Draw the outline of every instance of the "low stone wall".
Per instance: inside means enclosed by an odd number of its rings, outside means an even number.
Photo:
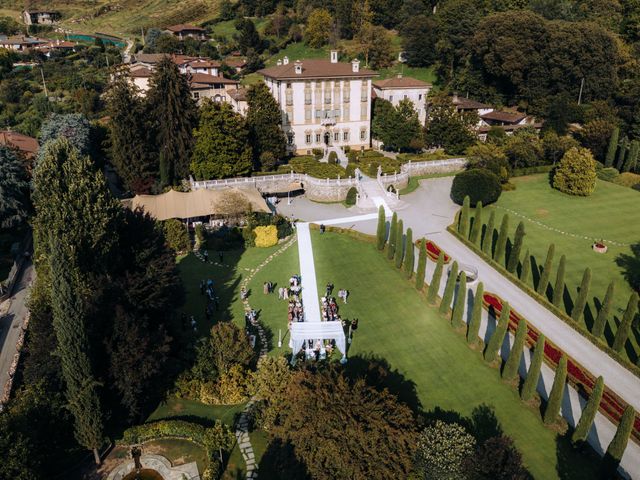
[[[386,191],[391,184],[397,190],[403,189],[408,185],[410,176],[406,173],[403,172],[396,175],[381,175],[378,179]]]
[[[326,184],[313,182],[303,183],[306,197],[310,200],[324,202],[333,202],[342,201],[346,199],[349,190],[353,185],[347,182],[342,183],[339,185],[335,183],[328,183]]]
[[[417,176],[431,174],[456,172],[464,169],[467,163],[466,158],[458,158],[454,159],[418,162],[410,162],[402,166],[402,171],[409,173],[410,176]]]

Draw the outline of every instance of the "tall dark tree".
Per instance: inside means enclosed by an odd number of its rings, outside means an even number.
[[[192,157],[191,171],[197,179],[203,179],[224,178],[243,175],[250,173],[252,164],[250,147],[248,143],[248,134],[245,121],[240,114],[234,112],[229,104],[210,101],[206,100],[201,108],[199,125],[194,131],[193,136],[195,140]]]
[[[85,116],[79,113],[67,114],[62,114],[52,113],[43,124],[40,133],[40,145],[43,146],[48,142],[60,138],[64,138],[70,142],[72,146],[76,148],[81,156],[90,153],[91,145],[91,128],[89,122]]]
[[[539,295],[546,296],[547,287],[548,287],[552,269],[553,259],[555,251],[555,245],[551,244],[548,249],[548,250],[544,265],[541,270],[540,276],[536,290]]]
[[[604,388],[604,381],[602,376],[599,376],[596,381],[587,403],[581,414],[580,418],[572,435],[570,440],[574,443],[583,442],[586,440],[594,420],[599,408]]]
[[[414,271],[414,256],[415,246],[413,243],[413,238],[412,229],[408,228],[406,232],[405,241],[405,256],[403,262],[403,268],[407,279],[411,279]]]
[[[437,35],[437,25],[435,20],[431,17],[421,14],[409,18],[402,26],[401,33],[402,33],[404,53],[407,64],[413,67],[426,67],[432,65],[437,58],[435,46],[438,40]]]
[[[387,257],[389,260],[393,260],[395,255],[396,246],[397,240],[397,227],[398,221],[397,214],[398,213],[394,212],[392,218],[390,226],[389,235],[387,246]]]
[[[24,162],[8,147],[0,145],[0,228],[8,228],[15,227],[22,223],[27,217],[28,211],[28,197],[29,185]]]
[[[552,301],[553,305],[559,308],[562,306],[563,299],[565,286],[565,278],[566,259],[565,255],[562,255],[559,262],[558,269],[556,275],[556,280],[553,291],[553,296]]]
[[[519,221],[515,234],[514,242],[511,249],[507,265],[507,270],[512,273],[515,273],[517,268],[520,261],[520,257],[524,239],[525,233],[524,223]]]
[[[263,43],[258,32],[255,27],[255,25],[251,19],[245,18],[241,18],[235,22],[235,27],[238,32],[237,36],[236,36],[239,48],[244,56],[250,48],[251,49],[259,53],[263,51]]]
[[[615,351],[620,352],[622,351],[630,334],[632,322],[635,317],[638,307],[638,294],[634,291],[630,296],[625,312],[616,333],[612,347]]]
[[[521,399],[524,401],[530,401],[537,392],[537,387],[544,355],[545,338],[544,335],[540,334],[534,348],[534,353],[524,382],[521,391]]]
[[[592,329],[592,334],[597,338],[601,338],[608,322],[612,304],[614,292],[615,282],[611,281],[608,286],[604,299],[593,326]]]
[[[591,281],[591,272],[590,268],[586,268],[584,272],[579,291],[578,296],[575,303],[573,308],[571,314],[572,319],[577,322],[581,319],[588,299],[589,290]]]
[[[248,90],[247,97],[248,109],[246,119],[249,134],[249,138],[253,151],[254,165],[259,166],[261,156],[266,153],[271,153],[276,160],[282,160],[286,153],[286,138],[281,128],[282,114],[279,106],[267,86],[262,82],[251,86]],[[268,166],[262,165],[263,170]]]
[[[490,438],[478,447],[474,455],[468,459],[467,466],[468,477],[477,480],[529,480],[531,477],[522,463],[522,456],[515,446],[512,439],[506,436],[496,436]]]
[[[519,319],[516,331],[513,345],[510,350],[509,355],[502,372],[502,378],[508,381],[512,381],[517,378],[523,350],[527,335],[527,324],[525,319]]]
[[[148,141],[148,124],[144,109],[144,104],[134,86],[130,83],[125,75],[121,74],[114,77],[106,96],[107,105],[107,113],[109,117],[109,150],[111,162],[128,190],[134,193],[148,193],[155,182],[158,174],[158,167],[151,153],[155,148]]]
[[[543,420],[545,424],[553,424],[557,419],[561,406],[566,382],[567,372],[567,357],[563,354],[556,369],[552,387],[543,416]]]
[[[444,315],[448,314],[449,312],[454,295],[458,277],[458,265],[457,261],[454,261],[450,270],[449,273],[443,294],[442,300],[439,308],[439,312]]]
[[[192,132],[197,122],[197,111],[195,103],[191,96],[188,77],[180,73],[176,64],[169,58],[165,57],[158,64],[151,79],[146,103],[152,130],[152,140],[158,151],[159,168],[162,186],[171,185],[186,177],[189,173],[189,164],[192,148]]]
[[[422,291],[424,289],[426,269],[427,259],[425,239],[424,238],[418,242],[419,253],[418,262],[415,281],[415,286],[418,291]]]
[[[384,250],[385,245],[386,241],[386,222],[384,206],[380,205],[378,213],[377,234],[377,249],[380,251]]]

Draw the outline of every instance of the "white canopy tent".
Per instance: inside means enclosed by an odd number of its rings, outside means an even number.
[[[289,345],[292,350],[293,358],[301,350],[305,340],[335,340],[337,347],[343,355],[341,362],[346,362],[346,337],[341,322],[335,321],[328,321],[324,322],[294,322],[291,324]]]

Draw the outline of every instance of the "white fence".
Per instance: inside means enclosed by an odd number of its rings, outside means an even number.
[[[244,177],[216,180],[198,181],[190,180],[190,185],[193,190],[202,189],[209,189],[227,187],[232,187],[253,186],[259,189],[261,186],[277,182],[300,182],[312,185],[323,186],[354,186],[358,184],[356,178],[321,179],[304,174],[292,173],[288,174],[270,175],[251,177]]]

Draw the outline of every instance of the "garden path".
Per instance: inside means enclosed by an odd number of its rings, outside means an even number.
[[[317,282],[310,234],[309,223],[303,222],[296,223],[298,242],[298,248],[300,268],[300,274],[302,281],[302,302],[304,310],[305,322],[319,322],[321,321]]]

